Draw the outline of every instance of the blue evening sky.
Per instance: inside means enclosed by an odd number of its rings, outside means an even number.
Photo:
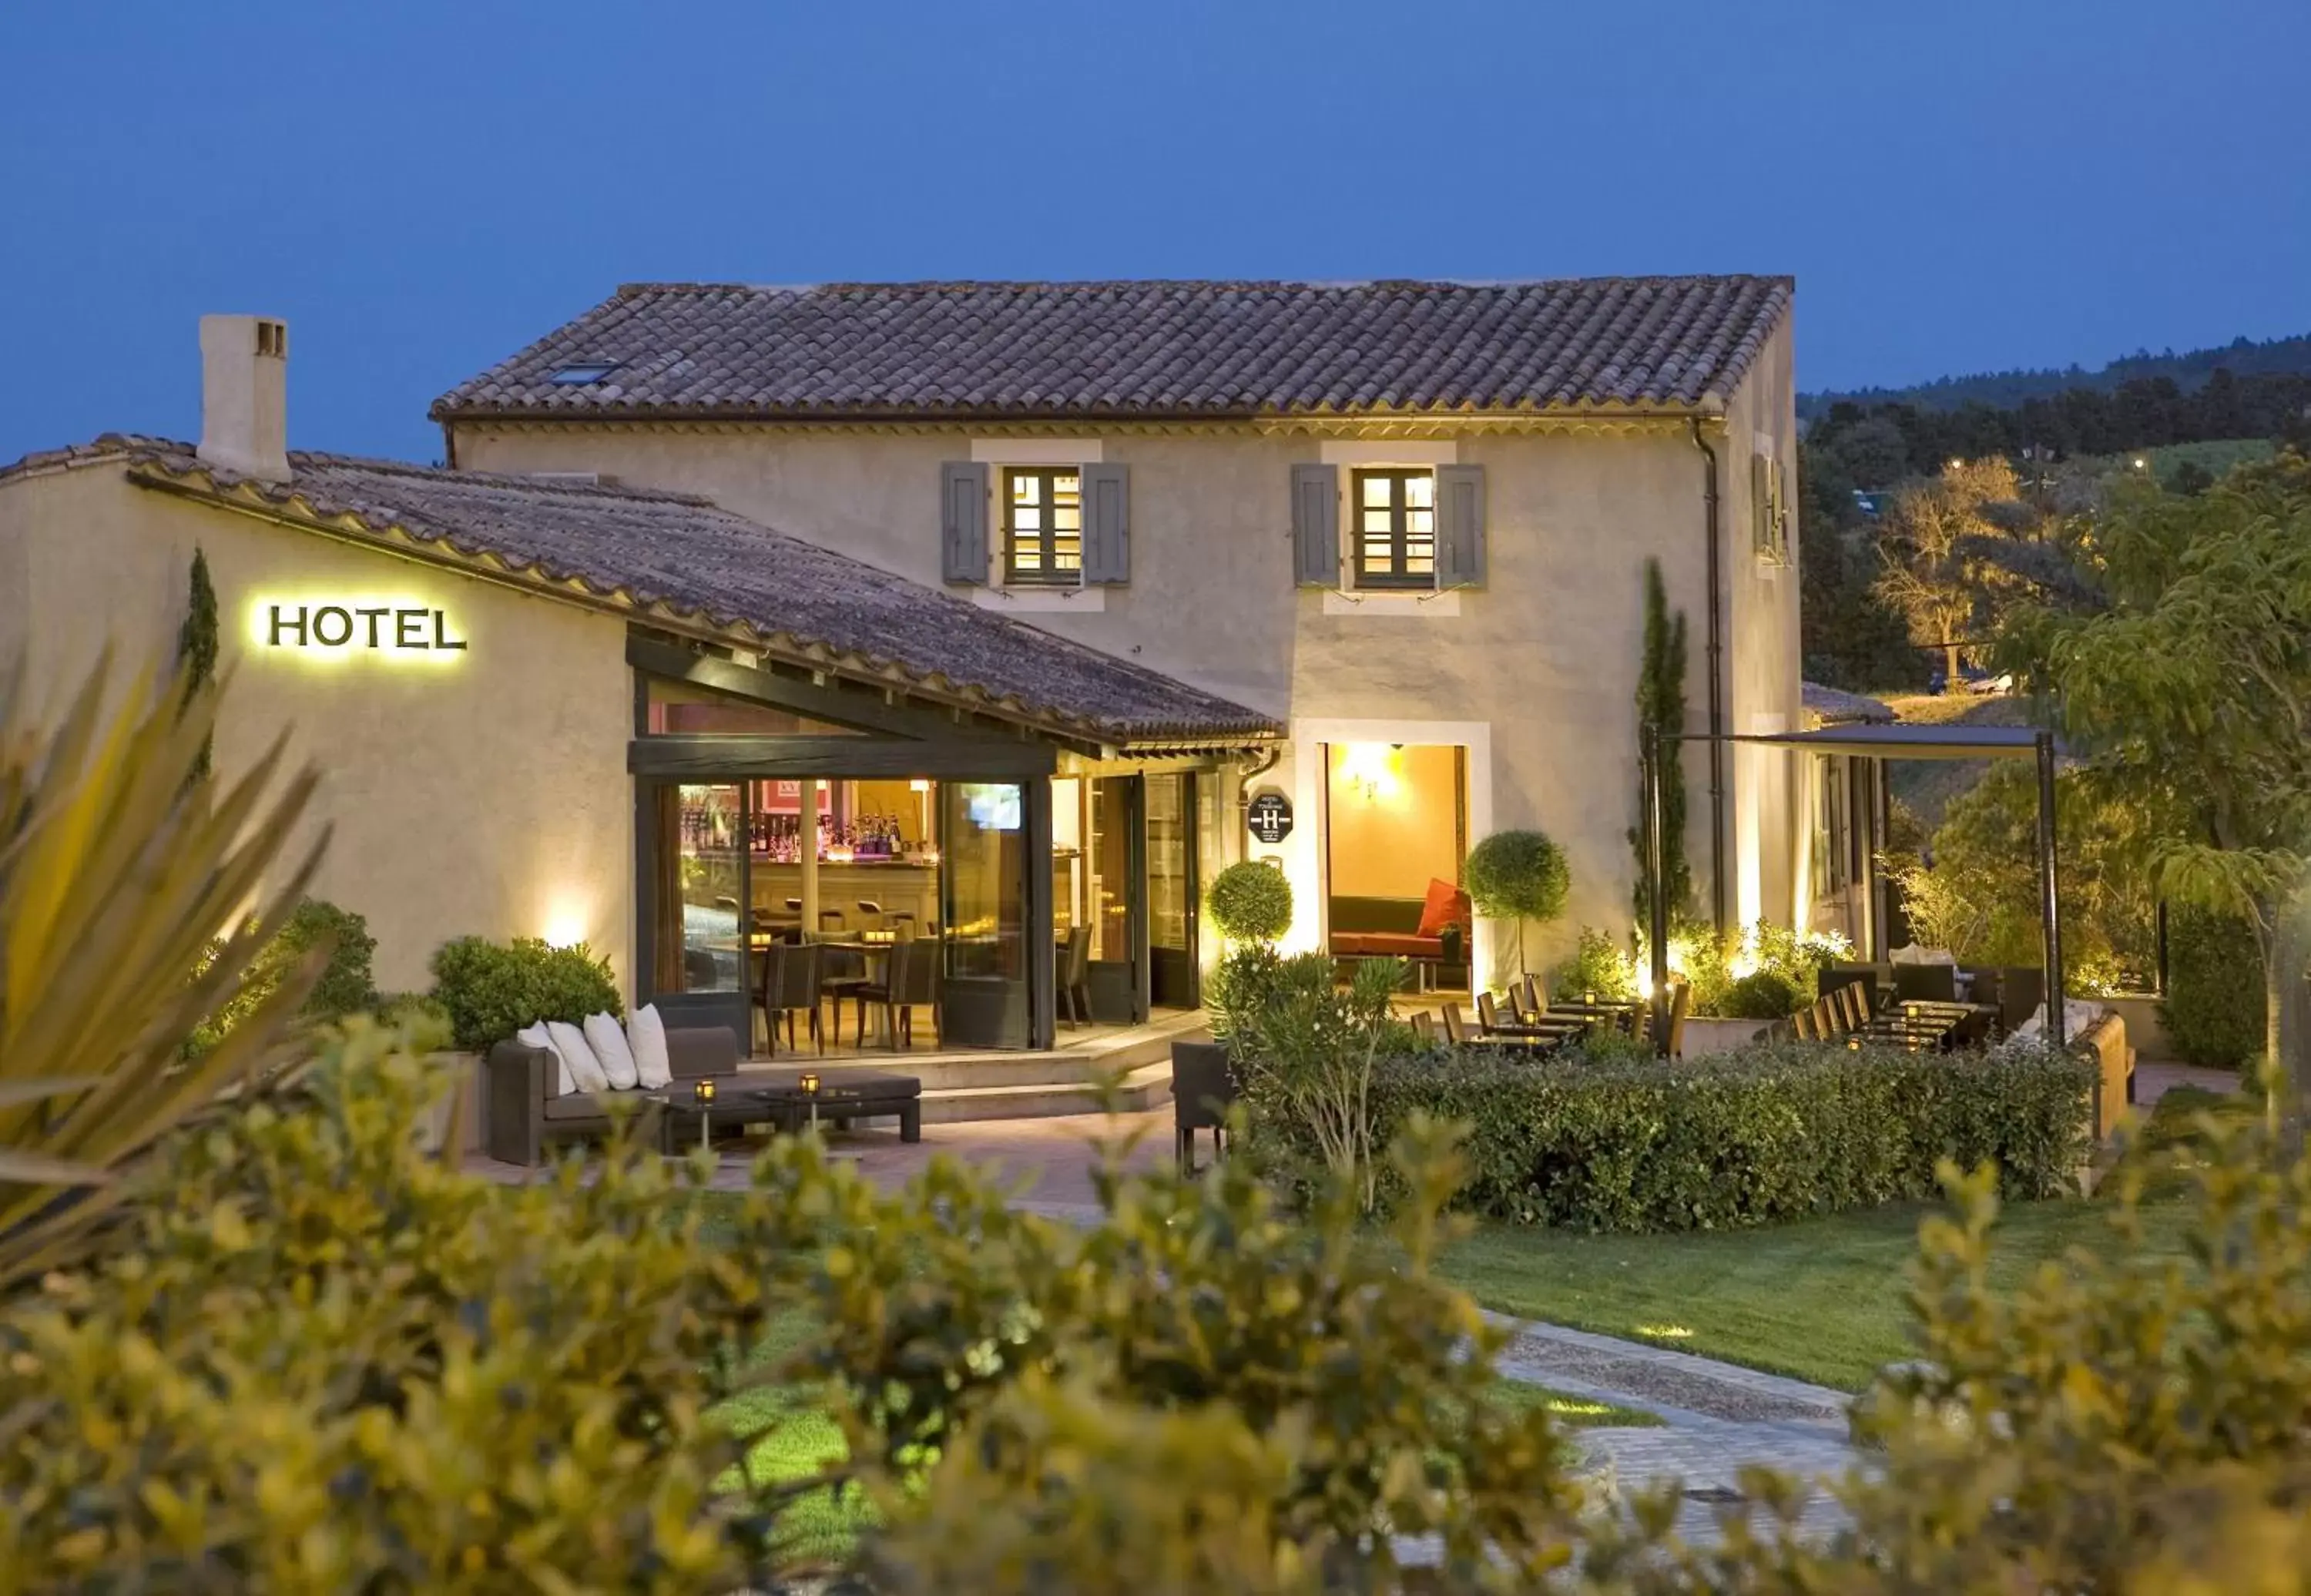
[[[208,310],[281,313],[292,323],[292,444],[433,459],[440,445],[423,412],[434,395],[633,280],[805,281],[981,276],[1496,277],[1736,270],[1797,276],[1801,386],[1844,386],[2311,331],[2311,4],[2303,0],[1838,0],[1749,4],[1201,0],[812,4],[372,0],[371,4],[10,0],[0,10],[0,302],[11,318],[0,403],[0,460],[119,428],[190,437],[197,432],[196,316]]]

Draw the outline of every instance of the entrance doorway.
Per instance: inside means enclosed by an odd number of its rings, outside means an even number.
[[[1457,745],[1331,743],[1325,749],[1325,854],[1330,951],[1338,958],[1401,956],[1415,961],[1422,985],[1460,986],[1467,981],[1469,927],[1462,914],[1448,931],[1437,920],[1459,912],[1448,905],[1437,913],[1428,911],[1432,892],[1443,900],[1461,886],[1468,843],[1468,785],[1465,750]]]

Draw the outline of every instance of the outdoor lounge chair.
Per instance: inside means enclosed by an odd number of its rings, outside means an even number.
[[[1957,1002],[1956,967],[1952,963],[1914,964],[1904,964],[1895,965],[1894,984],[1897,1002]]]
[[[494,1159],[531,1167],[541,1163],[548,1141],[603,1135],[611,1124],[606,1107],[594,1093],[560,1093],[560,1064],[553,1052],[510,1039],[493,1046],[485,1060],[483,1100],[484,1150]],[[673,1092],[687,1092],[703,1077],[725,1081],[736,1077],[741,1056],[737,1034],[725,1026],[668,1029],[667,1042]]]

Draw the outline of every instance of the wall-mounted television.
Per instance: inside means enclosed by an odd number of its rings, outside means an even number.
[[[966,811],[972,824],[984,832],[1016,832],[1021,826],[1021,789],[1015,785],[973,785],[967,790]]]

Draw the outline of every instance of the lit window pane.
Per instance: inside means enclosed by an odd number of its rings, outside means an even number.
[[[1042,528],[1042,511],[1040,508],[1029,506],[1017,509],[1015,512],[1015,526],[1019,531],[1031,533],[1040,531]]]
[[[1078,507],[1070,502],[1063,501],[1053,510],[1052,526],[1060,532],[1070,532],[1077,530],[1080,525]]]
[[[1079,475],[1071,473],[1057,476],[1053,480],[1054,491],[1062,501],[1073,501],[1079,493]]]
[[[1368,475],[1361,478],[1362,489],[1361,501],[1364,505],[1385,507],[1391,502],[1390,481],[1382,476]]]
[[[1406,522],[1408,533],[1416,536],[1428,536],[1434,531],[1433,510],[1416,509],[1406,511]]]
[[[1366,510],[1362,512],[1362,530],[1368,534],[1385,534],[1392,528],[1392,519],[1390,512],[1384,510]]]
[[[1426,555],[1409,555],[1404,563],[1404,570],[1407,574],[1417,575],[1433,575],[1434,566],[1433,559]]]
[[[1433,506],[1435,484],[1433,475],[1425,473],[1406,478],[1407,503],[1412,507],[1424,509]]]
[[[1040,496],[1040,479],[1029,475],[1021,474],[1011,476],[1012,497],[1015,503],[1028,504],[1038,502]]]

